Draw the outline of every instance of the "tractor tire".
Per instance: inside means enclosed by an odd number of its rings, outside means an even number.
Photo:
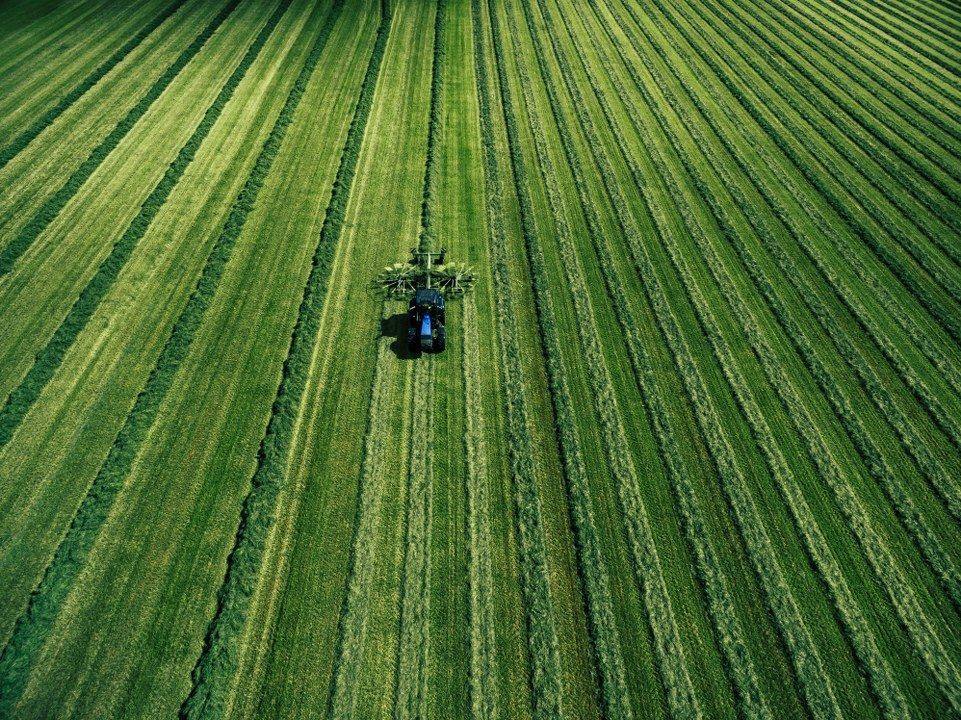
[[[434,343],[434,350],[437,352],[441,352],[445,350],[446,344],[446,335],[445,326],[440,326],[437,331],[436,336]]]

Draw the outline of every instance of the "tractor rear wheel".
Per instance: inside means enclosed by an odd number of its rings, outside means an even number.
[[[446,327],[442,326],[438,328],[434,344],[434,348],[437,352],[441,352],[445,350],[446,344],[446,333],[445,328]]]

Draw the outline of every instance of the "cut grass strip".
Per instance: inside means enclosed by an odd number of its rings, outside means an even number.
[[[0,151],[0,171],[4,168],[10,161],[90,89],[115,67],[156,29],[175,13],[187,0],[175,0],[147,25],[92,72],[80,83],[69,92],[52,108],[47,111],[31,125],[14,138],[7,146]]]
[[[161,95],[167,87],[201,49],[218,28],[225,22],[239,4],[241,0],[230,0],[190,44],[155,82],[134,106],[73,173],[63,186],[47,200],[38,212],[0,252],[0,276],[9,273],[17,260],[33,243],[86,181],[116,147],[135,124]]]
[[[946,695],[956,707],[957,670],[908,579],[852,487],[858,478],[864,484],[863,471],[853,460],[839,435],[826,436],[819,431],[818,417],[824,422],[823,401],[819,402],[814,395],[801,396],[797,383],[798,373],[784,373],[785,359],[776,357],[766,332],[727,277],[713,248],[709,248],[696,220],[691,226],[705,261],[721,290],[743,324],[748,339],[797,432],[805,441],[810,458],[830,487],[873,569],[884,586],[893,605],[932,673],[939,681]],[[797,506],[802,496],[789,464],[774,442],[775,433],[766,421],[755,393],[733,370],[729,375],[772,466],[773,474],[787,485],[793,514],[805,510]],[[709,336],[719,339],[715,345],[720,358],[731,352],[723,343],[721,327],[706,307],[702,315],[710,330]],[[810,534],[816,527],[813,516],[799,519],[802,532]],[[826,551],[826,543],[816,537],[813,546],[816,558],[819,548]],[[889,689],[893,686],[893,679],[889,677],[883,681]],[[692,295],[701,305],[705,301],[692,290]],[[846,476],[841,472],[842,463],[850,475]],[[875,647],[873,657],[878,661],[880,657]],[[870,645],[861,642],[860,647],[870,649]],[[734,369],[733,360],[724,363]],[[877,669],[883,674],[884,664]]]
[[[608,291],[614,305],[618,321],[625,338],[634,374],[641,388],[648,414],[653,416],[661,453],[676,485],[682,504],[682,511],[711,607],[725,653],[747,713],[750,717],[769,718],[771,713],[760,692],[755,669],[744,648],[742,631],[732,609],[732,600],[716,556],[702,530],[703,526],[684,461],[670,430],[670,423],[662,400],[653,398],[650,360],[636,329],[637,325],[625,295],[624,288],[616,274],[614,260],[595,217],[589,228]],[[555,43],[554,49],[593,157],[599,170],[622,232],[636,240],[640,231],[628,210],[627,201],[585,105],[567,60]],[[603,91],[597,86],[594,74],[587,67],[581,54],[582,65],[605,114],[610,120],[608,124],[621,148],[628,148],[627,142],[613,118],[613,112]],[[547,20],[551,37],[557,39],[547,8],[541,3],[542,13]],[[597,46],[605,63],[609,63],[605,44],[602,40]],[[625,90],[606,66],[623,101]],[[561,12],[570,33],[570,20]]]
[[[879,280],[855,253],[856,242],[826,242],[818,238],[853,239],[839,218],[823,207],[824,201],[813,189],[798,181],[794,173],[789,172],[792,162],[779,143],[785,139],[771,130],[772,116],[760,117],[758,109],[718,64],[719,59],[708,53],[703,45],[690,35],[684,24],[676,21],[671,24],[679,32],[693,51],[711,69],[711,75],[688,57],[694,78],[712,91],[717,100],[724,103],[724,115],[743,137],[760,137],[762,141],[752,145],[735,140],[735,159],[741,154],[759,152],[766,169],[747,164],[744,169],[750,174],[769,171],[777,180],[779,186],[769,187],[763,180],[757,184],[760,191],[770,198],[772,191],[776,196],[771,202],[782,211],[786,203],[792,209],[784,215],[790,227],[807,227],[796,235],[805,252],[838,289],[840,296],[865,326],[890,363],[906,381],[933,421],[944,430],[955,446],[961,449],[961,429],[951,408],[956,405],[957,370],[943,355],[941,348],[932,346],[930,335],[919,332],[919,322],[914,322],[906,315],[898,297],[892,295],[890,287]],[[631,6],[626,6],[636,26],[644,22]],[[716,87],[716,80],[734,97],[730,101]],[[654,48],[670,66],[671,60],[659,46]],[[682,84],[689,85],[691,78],[681,75]],[[698,103],[697,90],[688,90]]]
[[[841,264],[821,261],[808,247],[805,237],[817,231],[798,226],[796,219],[804,214],[804,207],[793,201],[801,192],[788,183],[783,191],[764,172],[764,159],[754,159],[752,147],[740,144],[740,136],[747,136],[749,129],[733,120],[734,134],[728,132],[731,126],[708,107],[700,89],[691,86],[683,72],[676,75],[684,91],[721,141],[729,156],[749,179],[753,189],[750,199],[743,195],[741,181],[726,184],[736,195],[754,222],[760,212],[773,215],[769,220],[786,230],[774,239],[766,231],[760,234],[770,251],[852,367],[857,371],[880,411],[894,422],[905,445],[957,516],[958,492],[950,470],[944,465],[952,453],[932,452],[927,445],[937,436],[944,446],[949,443],[950,428],[944,430],[949,436],[944,438],[931,424],[920,428],[910,416],[922,408],[938,426],[943,426],[937,406],[932,406],[914,369],[893,353],[903,350],[907,345],[886,342],[885,335],[865,312],[873,308],[860,306],[838,274]],[[901,383],[903,379],[908,385],[904,392],[887,387],[890,382]],[[639,88],[643,84],[630,64],[624,60]],[[667,84],[662,86],[669,99],[674,97]],[[698,121],[685,120],[689,128],[697,128]],[[715,166],[724,171],[724,164],[716,161]],[[671,103],[682,112],[675,98]],[[774,178],[784,178],[775,172]],[[812,273],[819,277],[811,280]]]
[[[82,568],[97,536],[153,422],[212,300],[245,221],[265,180],[330,31],[332,20],[325,25],[273,126],[209,256],[193,292],[175,324],[158,360],[117,437],[37,589],[32,594],[25,612],[17,621],[12,635],[0,658],[0,714],[9,709],[23,691],[32,662]]]
[[[430,613],[431,529],[433,484],[434,410],[435,362],[430,356],[417,362],[413,375],[414,398],[412,409],[408,486],[404,570],[400,635],[398,651],[394,717],[398,720],[421,718],[428,716],[427,695],[428,662],[430,655],[429,619]]]
[[[378,344],[371,398],[368,414],[359,482],[360,490],[358,497],[347,592],[341,613],[338,646],[332,676],[328,715],[333,720],[347,720],[356,716],[357,704],[356,690],[358,673],[364,657],[368,613],[366,608],[371,590],[370,585],[375,563],[376,544],[373,540],[384,494],[376,489],[387,463],[386,452],[391,433],[389,409],[397,389],[392,382],[396,373],[396,364],[389,350],[389,340],[381,338]],[[390,318],[392,303],[385,301],[382,319]],[[390,25],[388,18],[381,27]]]
[[[63,361],[65,355],[111,288],[122,269],[184,173],[235,91],[289,5],[291,0],[282,0],[229,78],[193,133],[178,153],[141,207],[134,219],[101,264],[45,347],[36,355],[32,366],[22,381],[8,396],[0,413],[0,449],[8,442]]]
[[[475,58],[483,146],[488,222],[489,226],[497,320],[507,423],[510,469],[515,488],[517,521],[519,526],[520,563],[532,667],[532,689],[535,717],[544,720],[564,717],[561,700],[561,669],[547,564],[540,503],[536,486],[529,413],[525,396],[513,294],[508,266],[507,241],[501,202],[502,185],[497,164],[491,106],[495,87],[487,72],[484,35],[481,26],[480,0],[472,0]],[[495,62],[501,93],[507,81],[502,63]],[[488,3],[492,28],[499,21]],[[512,116],[505,105],[503,109],[506,122]]]
[[[408,476],[406,529],[400,633],[397,660],[394,717],[398,720],[426,717],[427,713],[427,689],[430,640],[429,636],[433,471],[434,360],[428,356],[419,361],[414,371],[414,401],[412,410]],[[421,221],[418,247],[421,252],[431,251],[435,245],[434,208],[438,179],[438,136],[440,128],[440,105],[443,89],[444,33],[445,0],[437,0],[433,36],[430,103],[421,212]]]
[[[222,587],[218,593],[217,610],[209,625],[203,651],[193,671],[193,688],[181,707],[181,716],[187,718],[214,718],[222,715],[230,683],[238,663],[238,649],[235,638],[242,632],[252,600],[270,529],[273,523],[276,500],[284,479],[293,433],[293,423],[306,386],[311,354],[320,324],[320,311],[325,297],[336,245],[343,227],[347,204],[390,30],[390,7],[385,0],[375,43],[346,138],[331,197],[311,266],[271,415],[258,455],[258,463],[241,514],[241,520]],[[337,1],[296,85],[298,101],[343,5]]]
[[[496,687],[496,641],[494,632],[493,583],[492,577],[490,495],[484,414],[478,410],[483,407],[480,388],[479,345],[476,301],[471,294],[464,298],[462,371],[464,376],[465,445],[469,546],[470,643],[471,647],[470,686],[472,716],[473,720],[490,720],[499,716]]]
[[[624,663],[617,633],[609,580],[589,490],[590,484],[577,429],[575,409],[566,368],[563,361],[561,334],[557,326],[556,314],[549,291],[550,283],[542,250],[536,240],[537,234],[527,172],[518,144],[519,134],[512,116],[508,121],[508,137],[520,203],[522,232],[533,284],[539,329],[544,347],[545,361],[570,504],[576,531],[580,572],[585,584],[588,613],[601,679],[602,698],[609,718],[632,718],[633,712],[627,692]],[[551,167],[542,169],[542,178],[548,186],[559,233],[565,234],[566,250],[570,250],[569,228],[563,223],[557,187]],[[538,142],[538,152],[544,164],[548,162],[540,125],[531,104],[529,77],[519,62],[529,120]],[[503,52],[499,35],[495,34],[495,47],[501,56]],[[504,106],[515,106],[507,89]],[[585,300],[582,284],[576,300]],[[582,317],[578,319],[592,324],[593,320]],[[588,362],[600,360],[595,353]],[[583,281],[579,274],[575,282]]]
[[[739,76],[744,76],[762,103],[776,114],[785,129],[770,127],[772,136],[801,172],[861,242],[916,297],[919,302],[953,339],[959,338],[957,302],[959,296],[958,267],[938,249],[940,237],[952,235],[952,231],[941,225],[930,226],[924,211],[907,203],[905,188],[917,183],[907,181],[885,182],[888,165],[877,165],[863,152],[859,143],[846,142],[830,130],[821,106],[810,103],[782,84],[782,72],[769,73],[754,51],[758,41],[742,37],[743,43],[728,43],[723,32],[713,32],[708,42],[734,69]],[[711,27],[727,28],[724,20],[718,21],[715,8],[711,7],[712,16],[706,19]],[[748,108],[763,120],[765,112]],[[795,140],[803,137],[810,150]],[[737,35],[737,29],[733,28],[727,35]]]
[[[626,519],[631,552],[658,651],[659,662],[672,713],[681,717],[699,717],[701,711],[687,667],[684,649],[666,585],[655,542],[610,377],[571,230],[565,219],[563,203],[544,131],[537,116],[529,78],[521,62],[519,69],[530,124],[560,244],[561,258],[572,297],[592,391],[612,472],[617,484],[622,511]],[[558,98],[551,79],[552,69],[546,66],[546,50],[533,27],[534,21],[528,4],[522,2],[527,28],[535,42],[535,51],[562,142],[592,238],[603,235],[592,199],[586,196],[586,183],[568,123],[558,107]],[[613,629],[613,614],[608,618],[604,602],[594,602],[594,622],[608,715],[619,718],[631,715],[622,678],[623,668]],[[563,371],[560,356],[561,341],[555,330],[547,289],[550,283],[539,250],[533,247],[533,219],[526,179],[518,174],[522,214],[535,288],[545,309],[545,348],[556,357],[547,364]],[[591,517],[585,472],[571,474],[571,492],[581,545],[588,550],[593,539],[596,556],[589,552],[582,562],[588,585],[597,588],[595,600],[605,600],[608,582],[603,575],[592,583],[593,565],[601,566],[601,555]],[[563,436],[566,427],[573,437],[574,416],[565,378],[560,374],[557,423]],[[559,57],[562,70],[567,72],[566,57]]]

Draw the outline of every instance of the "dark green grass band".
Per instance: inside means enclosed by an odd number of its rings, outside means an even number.
[[[11,393],[0,412],[0,449],[7,443],[54,374],[72,345],[114,283],[122,269],[184,173],[235,91],[289,5],[291,0],[283,0],[263,28],[206,113],[198,126],[141,207],[137,215],[88,283],[49,342],[36,356],[33,365],[21,383]]]
[[[0,252],[0,276],[9,273],[17,260],[34,242],[104,161],[186,65],[190,62],[239,4],[241,0],[231,0],[154,83],[138,102],[77,168],[63,186],[47,200],[38,212]]]
[[[320,312],[325,297],[337,242],[343,228],[347,204],[356,170],[390,29],[390,13],[384,6],[378,32],[346,139],[331,197],[315,251],[267,428],[260,444],[257,467],[242,507],[240,521],[223,582],[217,597],[217,609],[208,627],[203,650],[193,671],[193,688],[181,707],[181,718],[202,719],[218,718],[223,715],[230,688],[239,664],[239,638],[243,631],[265,554],[269,532],[274,522],[277,498],[285,479],[285,470],[293,439],[294,421],[306,388],[311,356],[320,326]]]
[[[175,0],[138,33],[101,64],[55,105],[24,130],[7,146],[0,151],[0,171],[4,168],[8,163],[89,90],[95,86],[101,79],[123,60],[155,30],[176,12],[187,0]]]
[[[180,316],[143,390],[138,397],[89,491],[83,500],[66,535],[60,544],[40,584],[31,595],[26,611],[18,618],[11,638],[0,656],[0,717],[5,717],[24,689],[32,663],[78,575],[149,430],[210,304],[245,220],[263,183],[292,115],[291,98],[296,103],[303,91],[303,83],[295,86],[264,145],[253,169],[233,206],[223,231],[209,256],[198,283]],[[267,22],[228,82],[218,99],[205,116],[204,123],[212,124],[290,4],[290,0],[284,0]],[[185,167],[210,128],[199,127],[182,152]],[[181,166],[175,177],[184,173]]]

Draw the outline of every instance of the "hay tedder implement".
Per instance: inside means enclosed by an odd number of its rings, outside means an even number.
[[[376,283],[379,288],[389,296],[400,299],[410,296],[407,317],[407,343],[410,350],[428,352],[441,352],[446,348],[445,300],[460,296],[470,290],[475,278],[473,271],[464,263],[445,263],[446,251],[422,251],[415,248],[412,252],[412,260],[408,263],[399,263],[386,267],[378,277]]]

